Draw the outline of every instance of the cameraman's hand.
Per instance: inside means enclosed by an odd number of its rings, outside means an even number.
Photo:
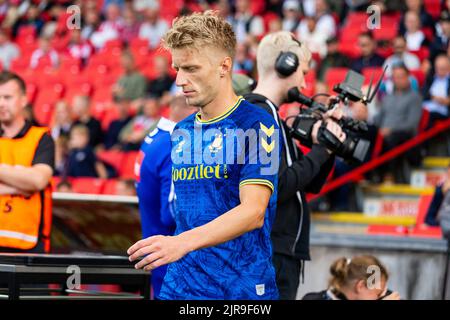
[[[345,133],[342,129],[336,122],[331,119],[327,119],[325,123],[326,123],[326,129],[329,131],[339,139],[339,141],[344,142],[346,138],[346,134]],[[319,144],[319,142],[317,138],[318,132],[319,129],[322,124],[322,121],[317,121],[314,125],[312,131],[312,140],[314,144]],[[333,152],[328,149],[327,150],[330,155]]]
[[[339,120],[344,116],[344,114],[342,108],[338,107],[336,108],[335,108],[326,112],[324,116],[324,120],[330,119]]]
[[[338,124],[338,123],[331,119],[328,119],[326,122],[326,127],[328,131],[329,131],[339,139],[339,141],[344,142],[346,138],[346,134]]]

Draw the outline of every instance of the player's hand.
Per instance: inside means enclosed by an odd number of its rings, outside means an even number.
[[[392,292],[392,293],[388,295],[381,299],[382,300],[400,300],[401,298],[399,293],[397,292]]]
[[[159,235],[155,236],[152,236],[137,242],[127,250],[128,255],[131,262],[136,260],[141,257],[145,257],[135,265],[135,269],[144,269],[145,271],[149,271],[163,265],[174,262],[180,259],[189,252],[187,245],[177,236],[166,236]]]

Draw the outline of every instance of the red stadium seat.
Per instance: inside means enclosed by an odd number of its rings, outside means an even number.
[[[394,23],[385,23],[379,28],[377,28],[373,30],[373,35],[375,40],[379,41],[380,40],[391,40],[397,36],[398,32],[398,24]]]
[[[51,86],[41,88],[38,93],[35,101],[33,107],[34,114],[37,122],[42,125],[48,126],[54,110],[55,103],[62,97],[64,87],[60,84],[50,85]]]
[[[314,95],[315,91],[316,83],[316,71],[313,69],[312,69],[305,75],[306,88],[302,90],[302,93],[308,96],[310,96]]]
[[[71,182],[72,184],[72,188],[73,192],[77,193],[90,194],[101,194],[103,190],[103,187],[105,182],[103,179],[88,177],[76,177],[78,178],[73,178]]]
[[[18,28],[17,39],[21,39],[25,38],[30,37],[36,38],[36,30],[35,26],[31,24],[32,25],[24,25]]]
[[[350,12],[347,16],[344,26],[346,27],[355,26],[359,26],[366,25],[368,16],[367,15],[365,12]]]
[[[115,195],[117,194],[116,190],[117,186],[117,180],[115,179],[110,179],[106,180],[104,185],[103,192],[101,193],[108,195]]]
[[[335,68],[329,68],[326,73],[325,76],[325,83],[327,84],[329,92],[333,91],[334,84],[335,85],[343,81],[344,81],[346,75],[349,70],[348,68],[343,68],[337,67]]]
[[[108,106],[108,107],[105,111],[101,119],[101,121],[102,129],[106,131],[112,121],[119,119],[119,114],[117,106],[113,104],[112,104]]]
[[[362,74],[365,78],[364,83],[364,85],[368,85],[370,82],[371,77],[373,76],[373,86],[375,86],[375,85],[380,78],[383,71],[383,68],[381,67],[367,67],[362,70]]]
[[[430,51],[428,47],[422,47],[418,50],[413,51],[409,51],[414,54],[419,58],[421,62],[429,57]]]
[[[441,13],[441,5],[440,0],[424,0],[424,5],[426,10],[433,18],[437,20],[439,17]]]
[[[119,173],[125,157],[125,153],[121,151],[115,150],[105,150],[101,151],[97,151],[97,158],[111,165],[112,166],[113,166]]]
[[[55,192],[58,185],[62,180],[62,178],[58,176],[53,176],[51,182],[52,187],[52,191]]]
[[[74,97],[77,96],[81,95],[86,96],[90,96],[92,92],[92,85],[86,82],[82,83],[74,83],[68,87],[66,87],[67,89],[65,93],[64,98],[69,104],[71,104]]]
[[[354,40],[347,42],[339,41],[338,47],[339,52],[349,57],[350,58],[356,58],[360,56],[361,54],[360,48],[358,46],[355,40]]]
[[[426,77],[423,71],[419,69],[415,70],[410,70],[411,75],[412,75],[416,78],[418,82],[420,87],[424,87],[423,86],[425,83],[425,77]]]
[[[130,179],[134,179],[135,177],[135,172],[134,172],[137,154],[138,154],[138,151],[131,151],[126,153],[125,152],[124,158],[119,174],[121,178]]]

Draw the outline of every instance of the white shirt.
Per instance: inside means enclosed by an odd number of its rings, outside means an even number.
[[[419,50],[425,37],[424,33],[423,32],[419,30],[419,31],[412,33],[406,32],[405,34],[405,38],[407,42],[407,46],[408,50],[416,51]]]
[[[148,40],[151,48],[156,48],[159,44],[161,39],[167,31],[168,29],[168,24],[163,20],[159,19],[156,23],[157,24],[152,24],[148,22],[144,22],[141,26],[139,32],[139,38],[143,38]]]
[[[448,77],[440,78],[436,76],[430,88],[429,93],[433,96],[447,98],[448,82]],[[448,115],[448,106],[439,103],[433,100],[428,100],[424,102],[424,108],[431,112],[436,112],[446,116]]]

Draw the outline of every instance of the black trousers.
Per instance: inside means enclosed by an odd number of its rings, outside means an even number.
[[[278,290],[279,290],[280,300],[295,300],[299,283],[300,278],[303,268],[303,262],[301,259],[281,254],[273,253],[273,264],[275,268],[276,274],[276,279]]]

